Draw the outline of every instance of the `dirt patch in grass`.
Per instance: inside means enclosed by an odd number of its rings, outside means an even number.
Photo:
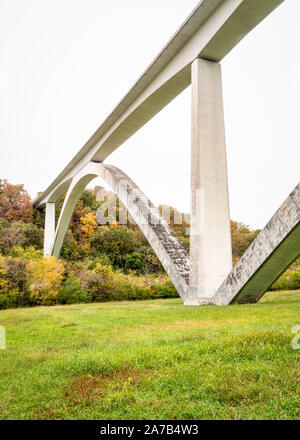
[[[29,417],[29,419],[34,420],[55,420],[55,416],[54,412],[50,409],[46,409],[44,410],[39,412],[39,411],[31,413]]]
[[[62,323],[61,328],[72,327],[77,326],[77,323],[73,322],[68,322],[63,324]]]
[[[87,375],[74,378],[68,385],[64,393],[64,397],[71,403],[76,405],[85,404],[90,404],[96,400],[102,398],[110,392],[117,392],[126,391],[131,388],[138,386],[142,379],[147,376],[147,372],[138,370],[126,371],[121,370],[111,375],[105,375],[105,374],[94,376]]]
[[[23,317],[19,317],[15,318],[11,318],[8,320],[10,324],[17,324],[26,322],[30,322],[33,321],[33,318]]]

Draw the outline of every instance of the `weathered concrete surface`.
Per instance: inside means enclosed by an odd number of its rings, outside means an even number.
[[[232,269],[232,256],[229,205],[225,133],[221,67],[219,63],[198,59],[192,63],[192,141],[191,164],[191,226],[190,249],[190,262],[191,268],[189,301],[191,305],[209,303],[222,282]]]
[[[183,245],[164,218],[160,214],[158,210],[153,204],[130,178],[123,172],[119,169],[113,166],[104,164],[99,164],[100,172],[101,177],[107,182],[120,199],[144,234],[170,278],[182,299],[185,302],[187,296],[189,283],[189,254]]]
[[[45,221],[44,236],[44,257],[53,255],[52,254],[53,247],[55,236],[55,203],[53,203],[47,202],[46,207]]]
[[[218,305],[227,305],[233,303],[256,303],[268,289],[276,280],[292,263],[300,254],[300,183],[298,185],[265,227],[248,249],[221,286],[216,294],[213,298],[212,303]]]
[[[201,0],[196,8],[157,57],[95,133],[55,180],[34,203],[38,207],[44,206],[54,192],[64,183],[70,184],[70,179],[92,160],[103,161],[116,149],[170,102],[191,83],[191,64],[198,57],[220,62],[236,44],[284,0]]]
[[[146,196],[128,176],[116,167],[110,165],[95,163],[90,163],[76,175],[68,190],[57,226],[55,239],[52,253],[57,257],[59,256],[63,242],[73,211],[80,196],[88,183],[98,175],[109,184],[112,189],[118,196],[136,223],[140,228],[158,257],[182,299],[185,303],[188,294],[189,284],[189,255],[187,251],[167,222],[160,214],[158,210]]]

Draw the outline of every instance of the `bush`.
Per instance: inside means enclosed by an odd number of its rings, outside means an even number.
[[[277,291],[289,290],[293,290],[300,289],[300,273],[298,270],[294,270],[288,269],[273,285],[270,290]]]
[[[125,265],[126,269],[129,269],[138,271],[142,270],[145,266],[145,262],[142,259],[140,254],[136,253],[131,253],[133,254],[128,255],[126,259],[126,263]]]
[[[5,294],[0,294],[0,310],[3,309],[5,309],[9,307],[10,303],[8,296]]]
[[[23,247],[19,246],[15,246],[10,250],[9,255],[10,256],[14,258],[23,258],[27,260],[33,260],[42,259],[43,255],[43,251],[39,249],[35,249],[35,248],[31,246],[25,249]]]
[[[5,276],[8,283],[7,290],[7,294],[9,298],[11,306],[16,307],[28,305],[30,303],[29,294],[29,284],[28,261],[21,258],[15,258],[7,257],[5,260]]]
[[[140,247],[138,252],[141,257],[141,258],[144,263],[144,273],[156,273],[163,272],[164,270],[158,258],[153,250],[149,245],[147,246],[146,247],[145,245]]]
[[[112,265],[116,268],[125,268],[127,255],[136,251],[138,247],[142,244],[139,238],[140,236],[133,231],[124,226],[116,226],[112,227],[104,226],[97,229],[91,239],[91,245],[95,255],[104,254],[108,255]]]
[[[62,304],[66,304],[85,303],[91,302],[91,296],[82,288],[78,279],[73,272],[72,272],[67,279],[63,284],[62,290],[58,293],[58,302]]]
[[[26,242],[25,244],[26,246],[30,246],[36,248],[41,248],[43,240],[43,235],[41,230],[38,226],[31,223],[26,223],[24,224],[19,224],[20,229],[26,238]]]
[[[79,274],[80,283],[82,287],[90,296],[93,302],[105,302],[110,300],[111,293],[113,289],[113,283],[111,278],[107,277],[108,278],[103,278],[100,274],[93,271],[87,270],[89,271],[80,271]]]
[[[60,292],[63,278],[64,266],[62,262],[55,259],[55,257],[49,257],[39,260],[29,260],[29,270],[30,274],[29,285],[30,298],[35,304],[50,305],[56,303],[59,292]]]

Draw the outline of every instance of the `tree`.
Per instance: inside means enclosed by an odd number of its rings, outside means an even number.
[[[6,179],[0,181],[0,217],[4,218],[9,221],[14,222],[19,221],[26,222],[30,222],[33,214],[33,210],[30,197],[22,184],[18,185],[14,185],[9,183]]]
[[[83,233],[84,237],[88,238],[88,239],[93,235],[95,230],[97,227],[97,223],[95,214],[93,212],[89,212],[84,215],[84,216],[80,218],[81,226],[81,230]]]
[[[233,258],[235,264],[238,260],[244,253],[253,241],[257,236],[260,231],[259,230],[253,231],[249,229],[250,228],[244,225],[244,224],[233,221],[231,221],[232,248]]]
[[[98,228],[91,238],[91,244],[96,255],[104,254],[108,255],[113,266],[117,268],[125,268],[127,255],[136,251],[142,244],[139,239],[139,234],[125,226],[117,226],[113,227],[103,226]]]
[[[64,266],[63,262],[56,260],[54,256],[36,260],[30,260],[28,264],[29,278],[29,292],[31,300],[35,303],[46,305],[56,303],[58,294],[61,290],[62,280],[63,280]]]
[[[2,229],[0,233],[0,247],[2,251],[4,254],[8,254],[11,249],[15,246],[22,246],[26,244],[27,239],[24,233],[21,229],[19,224],[15,222],[11,227],[5,228]]]

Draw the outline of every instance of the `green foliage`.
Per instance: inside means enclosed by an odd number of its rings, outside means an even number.
[[[26,239],[25,245],[28,246],[34,247],[37,249],[41,247],[42,245],[43,239],[43,235],[41,229],[37,225],[30,223],[20,224],[19,226]]]
[[[114,226],[112,227],[104,226],[97,229],[91,239],[91,245],[96,255],[104,253],[108,255],[112,264],[116,268],[126,268],[126,263],[127,255],[134,253],[141,244],[135,232],[124,226]]]
[[[62,289],[58,295],[58,302],[63,304],[87,303],[91,301],[91,296],[82,288],[78,279],[72,271],[63,284]]]
[[[257,236],[260,231],[259,230],[253,231],[243,224],[237,222],[231,221],[232,248],[233,259],[235,263],[244,253],[248,248],[252,242]]]
[[[143,261],[140,254],[135,252],[136,253],[134,253],[127,255],[126,261],[125,265],[126,269],[138,271],[140,271],[144,268],[146,263]]]
[[[155,273],[159,274],[164,272],[164,270],[158,258],[152,248],[148,245],[144,245],[140,247],[139,246],[138,253],[143,263],[143,272],[146,274],[150,274]]]
[[[96,199],[96,196],[94,192],[90,190],[85,190],[82,194],[80,198],[79,203],[83,207],[88,207],[92,209],[90,210],[95,210],[98,208],[99,204]]]
[[[68,261],[76,261],[80,259],[80,255],[78,251],[78,245],[75,239],[74,238],[72,231],[68,229],[65,237],[64,242],[61,253],[62,258],[63,258]]]
[[[276,290],[280,291],[281,290],[296,290],[300,289],[300,271],[293,270],[289,269],[274,283],[270,290],[276,291]]]
[[[22,223],[16,222],[2,228],[0,226],[0,248],[3,254],[9,254],[12,248],[16,246],[21,247],[33,247],[37,249],[42,248],[42,233],[41,229],[37,226],[33,224],[29,223]]]
[[[40,249],[35,249],[35,248],[31,246],[25,249],[20,246],[14,246],[10,251],[9,256],[13,257],[14,258],[23,258],[27,260],[34,260],[41,259],[43,256],[43,251]]]
[[[10,224],[10,222],[4,218],[1,218],[0,216],[0,232],[2,229],[9,228]]]
[[[111,266],[111,263],[109,258],[106,254],[102,254],[92,260],[91,263],[88,264],[88,270],[93,270],[95,269],[97,265],[104,266]]]
[[[3,309],[9,308],[10,302],[8,297],[7,294],[1,294],[0,292],[0,310]]]

